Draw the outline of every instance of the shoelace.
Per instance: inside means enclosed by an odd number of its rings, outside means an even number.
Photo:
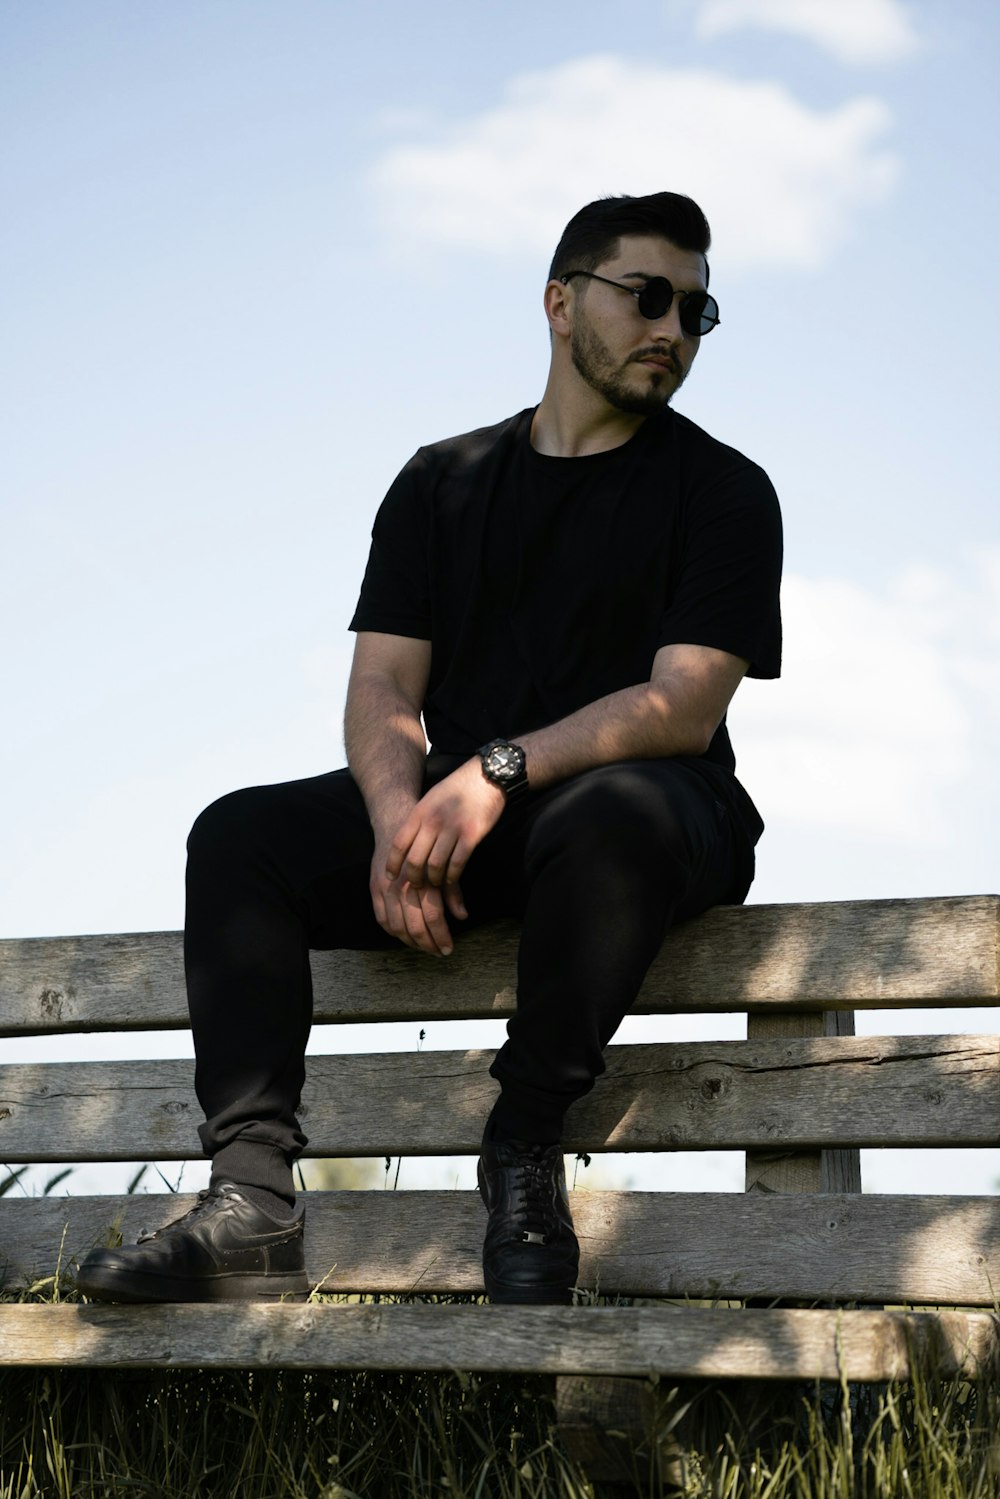
[[[514,1207],[513,1214],[521,1226],[519,1242],[546,1245],[558,1230],[558,1220],[553,1201],[550,1154],[551,1147],[533,1144],[519,1148],[526,1158],[518,1162],[513,1183],[514,1191],[523,1194],[523,1200]]]
[[[161,1237],[185,1226],[202,1213],[208,1204],[226,1196],[216,1188],[199,1190],[197,1202],[179,1218],[153,1231],[142,1228],[137,1236],[137,1243],[143,1243]]]

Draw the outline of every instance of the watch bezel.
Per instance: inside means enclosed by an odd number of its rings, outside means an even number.
[[[527,789],[527,778],[526,755],[523,747],[509,740],[498,738],[481,747],[479,753],[483,776],[506,793]],[[513,756],[513,763],[496,764],[492,757],[501,750]]]

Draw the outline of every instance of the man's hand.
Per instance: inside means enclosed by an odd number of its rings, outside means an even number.
[[[470,855],[499,819],[505,804],[504,792],[484,778],[478,758],[468,762],[431,789],[419,800],[396,832],[387,851],[377,837],[371,884],[374,910],[381,925],[408,945],[436,955],[448,956],[453,946],[445,912],[461,920],[467,916],[459,881]]]
[[[416,888],[405,878],[390,878],[386,870],[390,843],[377,840],[371,867],[370,888],[374,913],[383,929],[409,947],[436,956],[449,956],[454,947],[445,909],[458,919],[464,919],[467,914],[458,884],[447,886],[444,891],[432,886]]]

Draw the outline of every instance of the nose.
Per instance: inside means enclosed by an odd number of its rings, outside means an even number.
[[[676,293],[669,307],[661,316],[650,323],[650,331],[655,341],[668,342],[673,345],[678,345],[684,340],[685,333],[680,321],[680,301],[681,293]]]

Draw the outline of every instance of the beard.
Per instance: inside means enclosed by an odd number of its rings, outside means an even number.
[[[632,375],[628,365],[638,362],[635,355],[622,366],[615,363],[608,348],[585,319],[578,319],[573,326],[570,348],[572,363],[583,379],[615,409],[632,414],[655,415],[668,405],[672,396],[681,385],[686,375],[675,354],[671,356],[675,372],[658,371],[642,366]],[[646,350],[639,353],[639,358],[653,351]],[[657,350],[658,357],[663,357],[663,350]]]

